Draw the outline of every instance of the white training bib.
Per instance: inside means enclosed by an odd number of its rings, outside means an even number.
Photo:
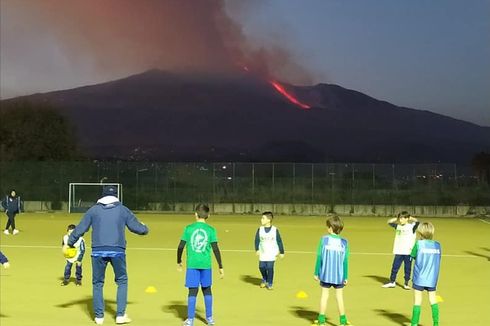
[[[265,227],[261,226],[259,230],[259,236],[260,240],[259,249],[260,254],[259,255],[259,261],[275,261],[277,256],[279,253],[279,248],[277,244],[277,231],[276,227],[272,226],[269,232],[265,232]]]

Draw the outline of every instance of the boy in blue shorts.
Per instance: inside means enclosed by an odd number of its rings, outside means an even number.
[[[434,230],[434,226],[428,222],[424,222],[419,227],[417,231],[420,239],[416,241],[415,245],[412,250],[411,255],[415,261],[413,276],[414,302],[411,324],[413,326],[417,326],[419,322],[420,316],[423,291],[428,291],[429,301],[431,305],[433,324],[435,326],[439,326],[439,309],[436,296],[436,290],[439,274],[441,258],[441,246],[439,242],[433,240]]]
[[[202,204],[198,204],[195,210],[195,214],[196,222],[185,227],[182,237],[177,250],[177,269],[182,272],[182,253],[187,244],[186,277],[185,286],[189,289],[188,298],[188,318],[184,321],[183,326],[193,326],[195,317],[196,299],[200,285],[204,296],[206,316],[206,321],[208,325],[215,325],[212,309],[213,299],[211,290],[212,280],[212,271],[211,267],[212,263],[211,254],[212,249],[218,263],[219,268],[220,278],[223,278],[224,274],[220,251],[218,245],[216,229],[205,222],[209,216],[209,206]]]
[[[274,265],[277,256],[279,255],[280,259],[284,257],[284,246],[278,229],[272,225],[273,213],[267,210],[266,212],[262,213],[261,222],[261,226],[257,231],[255,237],[255,247],[256,253],[259,257],[259,269],[262,276],[261,288],[273,289]]]
[[[329,293],[329,288],[333,287],[335,290],[338,308],[340,316],[340,326],[351,325],[346,319],[343,296],[343,287],[348,283],[348,266],[349,248],[347,240],[339,236],[344,226],[342,220],[336,215],[332,215],[326,220],[327,229],[329,234],[322,237],[318,246],[316,263],[314,277],[315,280],[320,282],[322,289],[320,304],[320,310],[317,323],[322,326],[326,326],[326,312]]]

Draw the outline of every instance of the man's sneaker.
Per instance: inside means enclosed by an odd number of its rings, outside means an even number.
[[[19,232],[19,230],[15,229],[14,229],[12,233],[14,235],[18,234]]]
[[[387,283],[383,285],[382,284],[382,288],[394,288],[396,287],[396,283],[394,282],[390,282],[388,283]]]
[[[189,318],[185,320],[182,325],[185,326],[191,326],[195,325],[193,323],[194,319],[190,318]]]
[[[96,324],[98,325],[102,325],[104,321],[104,318],[102,317],[98,318],[100,317],[95,317],[95,319],[94,319]]]
[[[130,323],[132,320],[127,316],[129,315],[125,314],[122,316],[117,316],[116,319],[116,324],[123,324]]]
[[[6,235],[9,235],[10,234],[8,229],[6,229],[2,232]]]
[[[402,287],[406,290],[411,290],[412,288],[407,284],[406,284]]]
[[[81,280],[76,280],[75,283],[76,286],[81,286],[82,284]]]
[[[273,286],[272,285],[268,285],[267,283],[266,288],[269,290],[273,290]]]
[[[264,282],[263,281],[260,285],[260,288],[265,288],[266,287],[266,283]]]
[[[214,319],[211,317],[206,317],[206,321],[207,325],[215,325]]]
[[[69,280],[63,280],[60,285],[63,286],[65,286],[69,284]]]

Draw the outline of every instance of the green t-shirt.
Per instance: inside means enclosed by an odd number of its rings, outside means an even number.
[[[187,268],[198,269],[211,269],[212,264],[211,251],[212,253],[211,243],[218,242],[217,236],[215,228],[203,222],[196,222],[185,227],[181,240],[186,241]]]

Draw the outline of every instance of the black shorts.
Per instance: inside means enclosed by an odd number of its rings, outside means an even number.
[[[337,284],[327,283],[320,281],[320,286],[324,288],[328,288],[332,287],[336,289],[339,289],[344,288],[345,285],[343,284]]]

